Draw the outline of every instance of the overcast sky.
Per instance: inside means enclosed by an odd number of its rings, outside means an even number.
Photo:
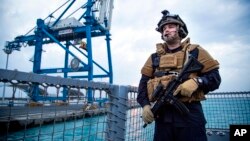
[[[114,5],[111,32],[111,49],[113,66],[114,80],[114,84],[123,85],[130,85],[137,86],[141,77],[140,70],[151,53],[155,52],[155,44],[161,42],[160,34],[155,31],[156,26],[162,15],[161,10],[168,9],[171,13],[180,15],[187,25],[192,43],[199,44],[204,48],[216,59],[220,62],[220,72],[222,79],[221,87],[216,92],[246,91],[250,91],[250,67],[249,63],[250,59],[250,11],[250,2],[247,0],[193,0],[192,1],[183,0],[114,0]],[[2,50],[6,41],[12,41],[17,36],[25,34],[36,25],[36,19],[41,18],[43,19],[67,0],[1,0],[0,5],[0,16],[1,20],[0,27],[0,49],[0,68],[5,68],[6,62],[6,54]],[[19,71],[32,72],[32,63],[28,60],[34,55],[34,47],[22,47],[20,51],[15,51],[10,55],[9,60],[8,69],[18,69]],[[45,52],[43,53],[42,68],[46,68],[63,67],[64,52],[59,46],[53,47],[44,47]],[[93,39],[93,52],[94,60],[107,67],[105,37],[101,37],[97,39]],[[87,0],[78,0],[80,6]],[[101,82],[106,80],[97,80]]]

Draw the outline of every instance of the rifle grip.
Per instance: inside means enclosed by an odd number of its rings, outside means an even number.
[[[147,123],[144,123],[143,128],[146,128],[148,124],[152,124],[151,123],[150,121],[147,125]]]

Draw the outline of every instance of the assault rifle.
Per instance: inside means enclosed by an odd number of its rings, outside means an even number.
[[[186,63],[181,71],[177,77],[171,81],[166,89],[164,89],[162,84],[160,82],[159,84],[154,91],[152,95],[153,99],[157,100],[151,109],[151,110],[155,117],[158,113],[161,107],[165,105],[166,104],[170,104],[174,106],[182,115],[188,114],[189,113],[189,109],[180,101],[174,96],[173,95],[173,94],[178,86],[185,80],[186,80],[191,73],[200,71],[201,69],[202,71],[203,66],[199,61],[192,56],[190,55],[188,59],[189,59],[187,63]],[[147,125],[146,122],[143,126],[144,129]]]

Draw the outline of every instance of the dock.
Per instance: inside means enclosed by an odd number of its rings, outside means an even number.
[[[38,105],[40,106],[18,106],[0,107],[0,127],[5,127],[0,130],[6,131],[7,128],[10,131],[16,131],[21,130],[25,128],[35,127],[44,124],[50,124],[54,122],[59,122],[68,121],[76,119],[86,118],[94,116],[106,114],[107,108],[96,108],[96,106],[84,104],[59,105],[53,104],[55,105],[44,106]]]

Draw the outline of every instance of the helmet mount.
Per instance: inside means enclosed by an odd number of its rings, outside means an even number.
[[[158,22],[156,30],[157,31],[161,33],[163,33],[163,29],[164,25],[172,23],[173,24],[178,24],[180,28],[179,29],[178,33],[181,38],[185,38],[188,34],[188,31],[186,25],[183,21],[179,16],[179,15],[174,14],[170,14],[168,10],[163,10],[161,13],[163,14],[162,19]]]

